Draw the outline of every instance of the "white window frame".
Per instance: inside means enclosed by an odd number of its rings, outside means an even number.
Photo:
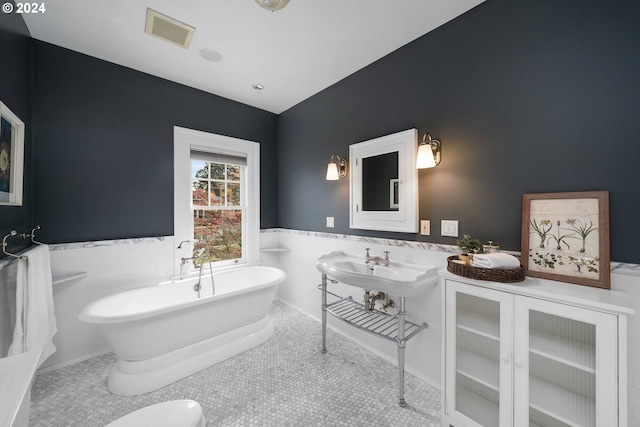
[[[174,125],[174,237],[175,241],[174,256],[174,276],[186,275],[190,269],[186,266],[181,273],[181,258],[186,257],[191,257],[193,253],[193,245],[185,244],[181,249],[177,249],[180,242],[193,239],[193,221],[191,165],[191,151],[193,150],[246,158],[247,163],[245,170],[243,189],[246,206],[242,220],[242,247],[243,255],[242,259],[211,264],[219,268],[231,264],[254,264],[259,263],[260,199],[260,158],[259,143],[180,127]],[[189,262],[189,267],[193,267],[193,263]]]

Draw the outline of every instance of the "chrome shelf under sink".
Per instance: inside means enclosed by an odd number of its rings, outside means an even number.
[[[380,337],[396,342],[398,339],[398,316],[376,310],[369,311],[365,309],[364,305],[355,301],[350,297],[346,297],[327,305],[326,310],[335,317],[355,327]],[[404,321],[404,339],[408,340],[427,327],[426,323],[419,325],[409,321]]]

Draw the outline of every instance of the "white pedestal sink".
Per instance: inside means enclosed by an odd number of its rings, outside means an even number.
[[[322,282],[320,288],[322,292],[322,352],[327,353],[326,339],[327,313],[355,327],[385,339],[396,342],[398,348],[399,394],[398,404],[403,408],[406,404],[404,397],[404,370],[406,341],[413,337],[428,326],[425,322],[420,325],[405,320],[405,298],[415,296],[425,291],[427,287],[434,285],[439,281],[436,266],[414,264],[384,259],[368,257],[368,250],[366,255],[361,256],[350,254],[340,250],[321,256],[316,262],[316,267],[322,274]],[[376,310],[373,305],[366,306],[355,301],[350,297],[344,298],[332,293],[338,300],[327,305],[327,279],[362,288],[368,291],[383,291],[398,297],[397,314],[393,315]]]
[[[388,267],[383,264],[365,263],[365,257],[338,250],[322,256],[316,261],[317,269],[331,279],[350,285],[359,287],[364,289],[384,291],[399,297],[408,297],[415,296],[421,293],[428,287],[436,284],[439,280],[436,267],[431,265],[423,265],[390,260]]]

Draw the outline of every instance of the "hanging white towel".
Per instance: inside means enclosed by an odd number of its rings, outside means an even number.
[[[515,257],[507,253],[497,252],[499,253],[478,254],[473,256],[472,266],[493,269],[507,269],[520,267],[520,261]]]
[[[18,260],[16,287],[16,319],[12,345],[9,350],[9,355],[19,354],[37,348],[42,348],[42,354],[38,363],[38,367],[52,354],[57,350],[52,341],[53,337],[57,331],[52,292],[52,277],[50,263],[49,249],[47,245],[38,245],[23,254],[27,258]]]
[[[6,356],[13,340],[13,334],[15,323],[16,288],[17,268],[17,262],[12,260],[0,267],[0,359]]]

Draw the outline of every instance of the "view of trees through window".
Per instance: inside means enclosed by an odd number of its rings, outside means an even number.
[[[203,248],[207,249],[201,256],[197,257],[198,261],[211,262],[238,259],[242,257],[242,217],[243,211],[241,195],[241,166],[192,159],[192,201],[194,225],[194,238],[198,241],[195,245],[194,256]]]

